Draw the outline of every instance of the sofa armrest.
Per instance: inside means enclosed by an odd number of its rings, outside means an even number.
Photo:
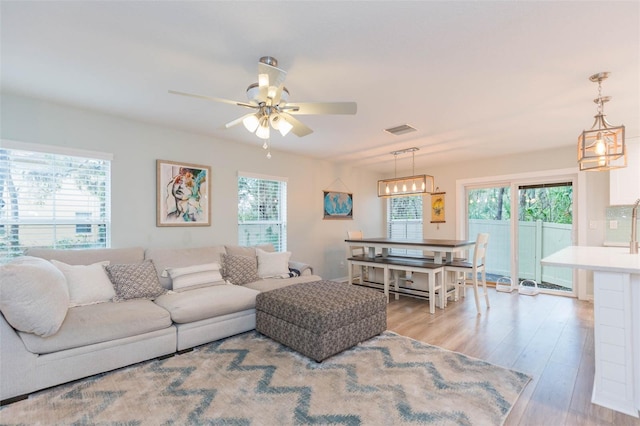
[[[289,262],[289,268],[298,270],[299,271],[301,276],[306,275],[313,275],[313,267],[310,265],[302,262],[290,261]]]
[[[0,314],[0,341],[2,342],[0,346],[0,400],[4,401],[8,399],[32,392],[37,388],[36,365],[37,355],[27,351],[21,339],[13,328],[8,323],[2,314]]]

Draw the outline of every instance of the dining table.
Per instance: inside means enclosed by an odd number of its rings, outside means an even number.
[[[360,267],[360,285],[377,286],[371,282],[367,284],[363,279],[362,267],[382,268],[383,272],[383,281],[382,286],[385,295],[389,301],[389,289],[391,282],[390,272],[394,273],[393,279],[397,300],[399,293],[408,294],[427,293],[429,301],[429,313],[434,314],[436,294],[438,291],[440,308],[444,308],[446,304],[444,289],[447,285],[444,275],[444,268],[445,264],[454,260],[454,253],[470,249],[475,246],[475,241],[465,240],[437,239],[404,239],[381,237],[375,238],[347,239],[344,241],[351,247],[365,247],[364,255],[348,257],[348,284],[354,284],[353,266]],[[419,291],[403,289],[399,284],[398,271],[409,273],[421,273],[428,276],[428,288]],[[419,250],[423,252],[422,256],[400,255],[390,254],[391,249]],[[376,254],[377,249],[381,249],[381,254]]]
[[[376,249],[381,249],[381,257],[389,256],[389,249],[403,249],[429,251],[434,253],[434,263],[440,264],[453,261],[454,253],[460,251],[468,250],[475,246],[475,240],[439,239],[406,239],[382,237],[377,237],[373,238],[351,239],[345,239],[349,246],[354,246],[367,247],[366,256],[372,258],[376,258]]]

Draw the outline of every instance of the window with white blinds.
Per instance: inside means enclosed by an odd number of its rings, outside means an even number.
[[[110,159],[70,155],[74,152],[56,153],[22,149],[0,148],[0,261],[6,261],[10,258],[22,254],[27,247],[38,247],[64,249],[109,247],[110,243]]]
[[[387,198],[387,235],[389,238],[402,239],[423,239],[423,196],[409,196],[407,197]],[[391,249],[391,253],[395,254],[422,255],[421,251],[415,250]]]
[[[240,173],[238,179],[238,244],[245,246],[250,246],[260,244],[271,243],[277,251],[286,251],[287,243],[287,215],[287,183],[286,178],[263,176],[245,173]]]

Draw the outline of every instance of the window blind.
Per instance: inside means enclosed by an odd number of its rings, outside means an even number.
[[[2,148],[0,154],[0,261],[22,254],[27,247],[66,248],[85,248],[108,247],[110,243],[110,160],[36,151]]]
[[[410,196],[408,197],[402,197],[388,198],[387,207],[387,235],[389,238],[402,239],[423,239],[423,196]],[[422,255],[422,251],[416,250],[391,249],[392,254]]]
[[[287,231],[287,184],[286,179],[271,177],[261,178],[254,175],[239,175],[238,180],[238,244],[245,246],[250,246],[260,244],[271,243],[277,251],[286,251]]]

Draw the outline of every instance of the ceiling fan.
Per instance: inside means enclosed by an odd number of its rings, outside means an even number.
[[[169,90],[169,93],[236,105],[255,110],[225,124],[227,128],[243,123],[246,129],[262,139],[268,139],[270,135],[270,128],[277,130],[284,136],[290,132],[300,137],[310,134],[314,131],[293,116],[298,115],[354,114],[357,110],[357,104],[353,102],[288,102],[289,92],[284,84],[287,72],[277,67],[277,60],[269,56],[260,58],[258,65],[258,82],[250,85],[246,91],[248,102],[243,102],[202,95]]]

